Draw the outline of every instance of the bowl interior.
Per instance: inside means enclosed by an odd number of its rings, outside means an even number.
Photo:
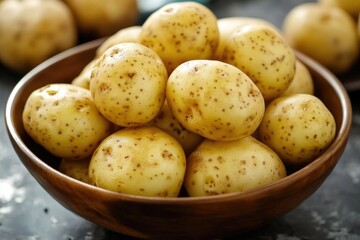
[[[321,156],[311,163],[281,180],[269,185],[243,193],[234,193],[216,196],[192,198],[185,197],[169,199],[133,196],[110,192],[81,182],[66,176],[56,170],[59,160],[34,142],[25,132],[22,123],[22,113],[27,97],[36,89],[50,83],[61,82],[70,82],[95,55],[95,51],[104,39],[100,39],[74,48],[64,52],[48,60],[27,74],[14,88],[8,100],[5,112],[6,125],[10,139],[20,159],[41,185],[63,205],[78,214],[96,223],[115,231],[139,237],[158,236],[165,237],[185,237],[189,235],[203,237],[225,235],[255,228],[268,221],[292,209],[298,205],[318,188],[336,164],[345,148],[351,126],[352,113],[350,100],[344,88],[334,75],[312,60],[302,54],[297,53],[297,57],[308,67],[315,81],[316,94],[325,104],[334,115],[337,126],[336,136],[332,144]],[[216,227],[219,223],[232,221],[222,234],[217,232]],[[176,212],[179,221],[172,223],[169,219]],[[96,203],[89,204],[89,196],[97,198]],[[73,191],[77,191],[77,199],[72,198]],[[262,216],[252,216],[260,210]],[[157,209],[156,214],[149,209]]]

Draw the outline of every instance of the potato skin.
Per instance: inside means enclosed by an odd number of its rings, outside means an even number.
[[[283,92],[282,92],[281,96],[285,96],[300,93],[304,93],[314,95],[314,84],[313,79],[308,69],[301,61],[297,60],[296,63],[296,69],[294,77],[291,83],[287,89]]]
[[[360,1],[354,0],[319,0],[320,3],[324,5],[326,5],[338,7],[344,10],[354,17],[354,18],[358,18],[360,11]]]
[[[296,57],[292,49],[285,40],[279,33],[269,26],[257,24],[253,24],[236,29],[226,43],[223,54],[220,60],[233,65],[239,68],[250,77],[260,90],[266,102],[278,97],[290,84],[295,74]]]
[[[178,121],[186,128],[206,138],[214,140],[229,141],[238,139],[252,134],[256,129],[260,123],[265,109],[264,99],[259,90],[247,75],[237,68],[229,64],[214,60],[192,60],[182,64],[173,71],[168,80],[166,90],[167,102],[172,112]]]
[[[71,10],[75,18],[79,31],[84,39],[90,39],[108,36],[113,34],[121,29],[132,25],[136,23],[139,17],[139,12],[138,5],[136,0],[101,0],[103,1],[95,0],[64,0]]]
[[[225,46],[226,46],[228,39],[232,37],[231,36],[236,30],[236,29],[249,25],[264,25],[269,27],[280,33],[280,30],[270,23],[262,19],[257,18],[245,17],[225,17],[227,18],[222,18],[218,19],[217,24],[218,22],[219,37],[219,41],[217,49],[215,54],[214,55],[214,59],[217,60],[221,61]]]
[[[144,22],[139,39],[140,43],[152,49],[157,52],[164,62],[169,74],[179,65],[186,61],[196,59],[211,59],[217,48],[219,35],[217,25],[217,18],[210,10],[203,5],[193,2],[178,2],[168,4],[151,14],[148,19]]]
[[[141,30],[141,26],[131,26],[122,29],[118,31],[105,40],[98,48],[96,51],[96,57],[98,57],[102,55],[107,49],[117,44],[122,43],[131,42],[136,43],[139,41],[139,37]]]
[[[186,157],[179,143],[172,137],[163,131],[155,127],[143,127],[131,128],[120,130],[111,135],[103,141],[95,152],[90,162],[89,171],[89,176],[92,184],[96,186],[117,192],[145,196],[170,197],[177,197],[181,189],[186,167]]]
[[[86,159],[76,160],[76,161],[69,159],[61,159],[59,166],[59,171],[63,173],[68,176],[83,182],[85,183],[89,183],[90,185],[90,180],[88,174],[88,167],[90,162],[90,158],[84,158]]]
[[[356,29],[356,24],[353,18],[345,11],[337,7],[327,6],[316,3],[307,3],[296,6],[288,13],[283,23],[283,29],[284,35],[292,47],[305,54],[311,57],[323,65],[336,74],[347,72],[357,59],[359,52],[359,42]]]
[[[120,43],[106,50],[102,56],[95,62],[90,79],[90,90],[95,104],[103,115],[112,122],[123,127],[130,127],[143,125],[151,121],[159,112],[165,100],[165,91],[168,74],[165,67],[159,56],[152,50],[138,43]]]
[[[307,94],[295,94],[288,96],[280,97],[272,101],[266,108],[264,117],[259,127],[259,140],[273,149],[280,157],[286,165],[294,167],[300,167],[312,161],[324,151],[334,138],[336,133],[336,124],[333,116],[324,104],[315,96]]]
[[[187,157],[203,140],[203,137],[195,133],[190,131],[182,126],[180,122],[175,118],[170,109],[166,100],[160,112],[150,124],[161,129],[169,134],[175,138],[180,143],[184,150]]]
[[[23,0],[15,0],[11,1],[0,1],[0,61],[4,63],[7,67],[19,72],[27,72],[48,58],[62,51],[74,46],[77,42],[77,34],[75,22],[69,9],[63,2],[59,1]]]
[[[286,170],[284,165],[281,160],[274,151],[264,144],[252,137],[248,136],[239,140],[229,142],[225,142],[206,140],[192,153],[188,159],[186,173],[184,181],[184,186],[190,197],[201,196],[206,196],[222,194],[234,192],[242,192],[272,183],[286,176]]]
[[[93,59],[87,64],[79,74],[79,75],[72,80],[71,84],[82,87],[86,89],[90,90],[90,79],[93,66],[95,64],[96,60],[97,59]]]
[[[92,100],[89,90],[69,84],[59,84],[55,83],[40,88],[32,92],[27,100],[24,108],[22,117],[25,131],[38,143],[54,155],[61,158],[74,159],[82,159],[90,156],[101,141],[111,133],[112,129],[112,124],[101,115]]]

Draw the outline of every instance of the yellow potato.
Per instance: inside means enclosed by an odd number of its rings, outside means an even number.
[[[260,90],[265,100],[269,101],[280,95],[290,85],[295,73],[296,58],[292,49],[280,35],[273,28],[263,25],[258,25],[254,24],[239,28],[231,35],[231,36],[226,43],[221,60],[237,67],[249,76]]]
[[[191,197],[200,196],[205,196],[222,194],[234,192],[242,192],[272,183],[286,176],[286,170],[284,165],[276,153],[264,144],[252,137],[249,136],[239,140],[228,142],[224,142],[205,140],[188,158],[184,184],[186,190]]]
[[[187,129],[209,139],[227,141],[235,140],[252,134],[256,129],[261,121],[265,109],[263,97],[256,86],[247,75],[237,68],[229,64],[214,60],[193,60],[182,64],[173,71],[168,80],[166,91],[167,101],[172,112],[178,121]]]
[[[144,22],[141,33],[139,37],[139,42],[149,47],[159,54],[167,68],[169,73],[179,65],[186,61],[196,59],[211,59],[216,50],[218,44],[219,36],[217,25],[217,18],[210,10],[203,5],[193,2],[178,2],[166,5],[155,12]]]
[[[316,3],[309,3],[299,5],[290,11],[284,20],[283,26],[284,34],[290,45],[299,51],[311,57],[323,65],[336,74],[344,73],[353,65],[357,58],[359,53],[359,42],[356,28],[356,24],[353,18],[345,11],[337,7],[327,6]]]
[[[314,83],[311,75],[308,69],[303,63],[298,60],[296,62],[296,69],[294,78],[290,85],[281,95],[281,96],[285,96],[300,93],[304,93],[314,95]]]
[[[113,34],[121,29],[132,25],[137,22],[139,15],[138,5],[136,0],[101,0],[103,1],[95,0],[64,0],[64,1],[72,11],[76,21],[79,31],[84,38],[92,38],[108,36]]]
[[[279,32],[279,31],[275,26],[268,22],[264,20],[256,18],[242,17],[229,17],[225,18],[222,18],[217,21],[218,25],[219,35],[219,43],[215,54],[214,55],[214,59],[219,60],[221,60],[224,49],[226,45],[227,40],[228,40],[236,29],[249,25],[257,24],[258,25],[264,25],[270,27]]]
[[[22,117],[25,131],[38,143],[54,155],[61,158],[74,159],[81,159],[89,157],[93,152],[101,141],[111,133],[112,128],[112,124],[103,117],[98,110],[92,100],[89,90],[69,84],[51,84],[40,88],[32,92],[28,98],[24,108]]]
[[[172,136],[180,143],[184,150],[187,156],[200,144],[203,139],[201,136],[188,130],[181,125],[179,121],[175,118],[170,109],[166,100],[160,112],[157,116],[151,123],[154,126],[158,127]]]
[[[183,150],[179,143],[171,136],[156,127],[139,127],[137,128],[129,128],[121,130],[111,135],[103,141],[95,152],[90,162],[89,171],[89,178],[94,185],[113,191],[123,193],[146,196],[169,197],[175,197],[179,194],[182,184],[186,167],[186,158]]]
[[[59,171],[65,174],[66,175],[78,180],[86,183],[90,183],[90,182],[88,174],[88,170],[90,159],[91,158],[84,158],[86,159],[76,160],[77,161],[66,159],[61,159],[59,166]]]
[[[102,56],[95,62],[90,79],[90,90],[95,103],[101,113],[112,122],[122,127],[138,126],[150,122],[159,112],[165,100],[165,91],[167,79],[167,72],[165,67],[159,56],[152,50],[138,43],[120,43],[106,50]]]
[[[259,127],[259,140],[266,144],[274,150],[287,165],[297,167],[302,166],[312,161],[324,151],[325,151],[335,136],[336,130],[336,124],[333,116],[321,100],[315,96],[307,94],[295,94],[295,95],[280,97],[272,101],[267,107],[265,111],[264,117]]]
[[[117,44],[122,43],[131,42],[135,43],[138,42],[140,31],[141,33],[141,26],[133,26],[125,28],[124,28],[112,35],[101,44],[98,48],[96,52],[96,56],[98,57],[102,55],[107,49]]]
[[[3,64],[16,71],[23,72],[27,72],[45,60],[54,55],[75,45],[77,41],[77,35],[76,26],[71,12],[65,4],[61,1],[24,0],[21,1],[18,0],[14,1],[0,1],[0,60]]]
[[[354,17],[357,18],[360,12],[360,1],[356,0],[319,0],[320,3],[325,5],[334,6],[341,8],[346,11]]]
[[[71,83],[71,84],[82,87],[89,90],[90,88],[90,79],[93,66],[96,60],[97,59],[94,59],[88,63],[80,73]]]

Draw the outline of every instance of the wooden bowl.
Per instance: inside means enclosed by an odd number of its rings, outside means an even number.
[[[334,115],[337,126],[337,131],[335,139],[329,148],[319,157],[311,163],[281,180],[267,186],[241,193],[234,193],[208,197],[198,197],[194,198],[186,197],[174,198],[144,197],[117,193],[105,190],[73,179],[61,173],[56,169],[60,160],[51,155],[32,141],[25,132],[22,123],[22,113],[26,99],[32,91],[46,84],[58,82],[70,82],[94,56],[96,49],[103,40],[97,40],[74,48],[64,52],[48,60],[27,74],[14,88],[8,100],[5,115],[7,130],[14,148],[22,162],[38,182],[59,202],[65,207],[84,218],[113,231],[141,238],[155,238],[178,239],[201,238],[206,239],[233,236],[237,234],[257,228],[291,210],[296,207],[317,190],[334,168],[345,148],[351,127],[352,111],[349,98],[341,83],[337,80],[335,76],[318,64],[300,53],[297,54],[298,58],[308,66],[314,78],[317,96],[322,100]]]

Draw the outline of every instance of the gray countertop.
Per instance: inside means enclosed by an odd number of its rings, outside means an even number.
[[[11,145],[5,127],[3,114],[7,99],[13,87],[22,76],[14,73],[0,65],[0,123],[0,240],[38,240],[57,239],[61,240],[126,239],[134,239],[107,230],[88,221],[74,214],[63,207],[50,196],[33,178],[21,163]],[[319,239],[349,239],[353,240],[360,239],[360,122],[360,97],[357,91],[349,92],[353,106],[353,124],[348,144],[339,163],[324,183],[314,194],[295,209],[270,223],[262,228],[242,236],[235,237],[234,239],[275,239],[280,240]],[[221,1],[212,1],[209,6],[218,17],[241,16],[262,18],[280,27],[286,14],[292,7],[306,1],[298,0],[257,0]]]

